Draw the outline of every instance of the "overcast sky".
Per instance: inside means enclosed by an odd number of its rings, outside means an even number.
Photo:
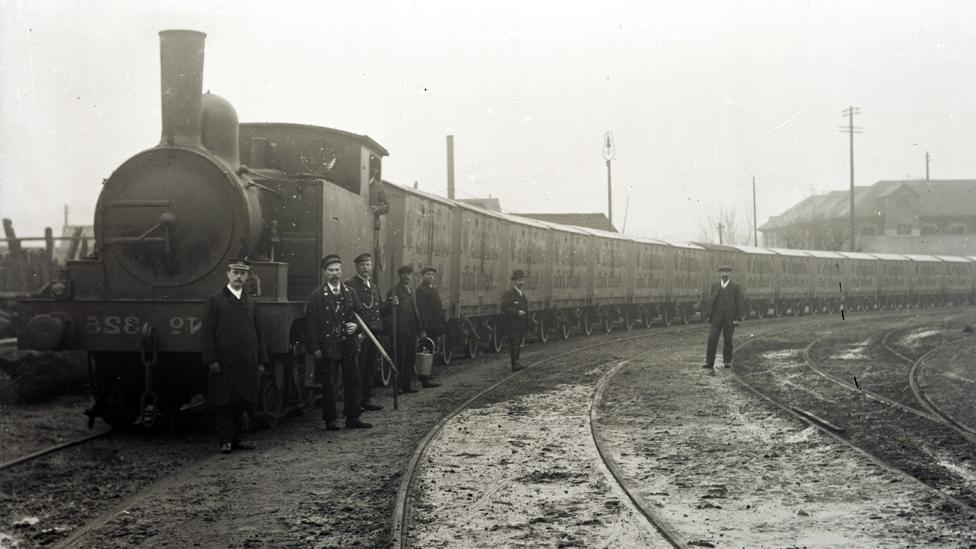
[[[857,184],[868,185],[883,179],[924,178],[926,150],[933,153],[932,178],[976,178],[976,2],[839,1],[511,2],[472,2],[102,1],[0,0],[0,216],[12,218],[20,235],[38,234],[48,225],[59,231],[66,203],[72,224],[90,224],[101,181],[128,157],[159,142],[159,29],[188,28],[207,33],[204,88],[231,100],[242,121],[308,123],[369,135],[391,152],[384,165],[385,179],[446,195],[445,135],[455,134],[457,197],[497,197],[507,212],[606,212],[606,169],[601,146],[604,133],[612,130],[616,145],[613,173],[614,223],[629,233],[677,240],[698,239],[706,215],[724,206],[751,215],[751,177],[757,177],[759,224],[812,193],[849,187],[848,137],[838,132],[845,106],[860,107],[855,159]]]

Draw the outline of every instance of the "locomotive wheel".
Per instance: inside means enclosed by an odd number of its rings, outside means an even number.
[[[449,341],[446,334],[439,337],[436,343],[439,347],[440,351],[439,356],[443,365],[449,365],[454,356],[454,350]]]
[[[537,324],[537,335],[539,342],[543,343],[547,343],[549,338],[549,329],[546,321],[544,316],[539,316]]]
[[[634,326],[634,321],[631,313],[629,309],[624,312],[624,326],[627,331],[631,331]]]
[[[504,340],[500,331],[501,317],[499,316],[494,319],[491,329],[490,351],[494,353],[499,353],[503,346]]]
[[[479,349],[479,340],[474,337],[465,337],[465,345],[464,352],[466,358],[474,358],[478,355]]]
[[[261,379],[261,386],[260,391],[262,410],[265,415],[264,420],[270,428],[275,426],[280,418],[283,414],[284,404],[284,366],[280,361],[276,360],[269,368],[270,371],[265,371]]]
[[[584,334],[588,336],[592,335],[593,329],[593,324],[591,316],[589,312],[584,311],[581,319],[582,327]]]
[[[564,341],[569,338],[571,333],[571,328],[569,324],[565,322],[561,322],[559,329],[559,334]]]

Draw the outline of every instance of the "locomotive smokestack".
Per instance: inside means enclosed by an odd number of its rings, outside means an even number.
[[[160,145],[201,146],[201,104],[205,33],[187,30],[166,30],[160,32],[161,64],[162,137]]]

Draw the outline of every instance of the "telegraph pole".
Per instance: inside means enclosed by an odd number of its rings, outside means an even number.
[[[862,128],[853,126],[853,118],[855,114],[859,114],[859,107],[850,106],[846,109],[842,110],[842,117],[848,117],[848,126],[840,128],[841,133],[848,133],[850,141],[850,251],[856,251],[855,241],[856,237],[855,222],[855,212],[854,157],[854,133],[862,133]]]
[[[718,228],[719,240],[719,244],[722,245],[723,243],[723,232],[724,224],[720,222],[717,227]]]
[[[454,135],[447,135],[447,190],[448,198],[453,200],[455,197],[454,163]]]
[[[756,247],[758,247],[757,219],[756,198],[756,179],[753,175],[752,182],[753,204],[754,245]]]
[[[605,132],[603,147],[603,154],[606,161],[607,169],[608,212],[608,216],[611,227],[613,227],[612,208],[612,175],[611,164],[614,157],[614,145],[612,132]]]
[[[925,157],[925,169],[926,179],[927,183],[930,179],[929,174],[929,168],[931,157],[930,153],[926,150]]]

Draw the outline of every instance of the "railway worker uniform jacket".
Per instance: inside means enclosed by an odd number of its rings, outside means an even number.
[[[305,345],[307,353],[322,352],[322,358],[316,360],[316,378],[322,383],[323,399],[323,419],[330,423],[337,419],[335,388],[332,381],[334,368],[340,367],[344,392],[344,411],[347,421],[358,418],[362,413],[356,342],[356,334],[346,334],[345,322],[357,323],[354,313],[362,315],[363,309],[355,292],[345,284],[340,283],[338,293],[334,295],[327,281],[312,292],[307,301],[305,315]]]
[[[419,316],[427,334],[431,339],[435,339],[444,334],[446,330],[446,321],[444,317],[442,302],[436,289],[429,285],[422,283],[416,290],[416,302]]]
[[[504,316],[504,329],[507,336],[510,348],[510,359],[513,366],[517,364],[520,356],[520,348],[528,327],[528,303],[524,293],[511,286],[501,297],[501,310]],[[524,311],[525,315],[519,316],[518,311]]]
[[[220,291],[208,297],[201,331],[201,348],[204,365],[219,362],[221,372],[209,376],[208,390],[210,403],[215,406],[224,406],[232,404],[250,404],[256,401],[259,381],[258,365],[268,363],[268,354],[261,338],[254,300],[243,291],[239,300],[226,286]]]
[[[361,306],[361,311],[360,315],[369,330],[378,338],[383,330],[383,323],[380,311],[382,302],[376,284],[357,275],[345,283],[356,294]],[[380,360],[380,354],[376,347],[364,332],[360,329],[358,333],[359,348],[357,360],[359,369],[362,403],[364,407],[370,405],[372,388],[375,383],[375,372]]]
[[[724,289],[720,281],[713,282],[709,291],[707,319],[710,325],[710,333],[708,341],[706,356],[706,366],[714,366],[716,352],[719,335],[721,334],[723,339],[723,361],[726,366],[732,366],[734,322],[742,320],[746,313],[744,305],[743,294],[740,286],[730,279]]]

